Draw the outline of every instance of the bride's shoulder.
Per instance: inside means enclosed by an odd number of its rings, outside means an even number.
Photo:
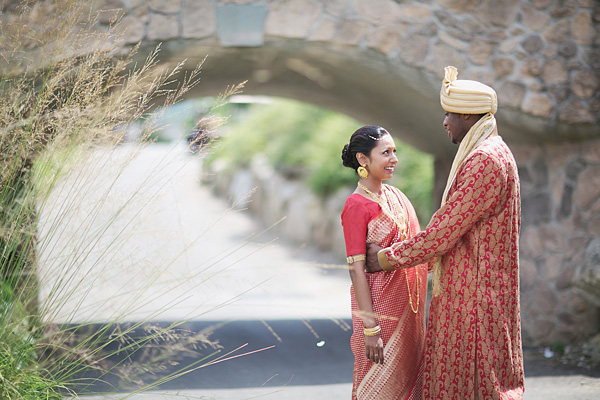
[[[390,192],[403,199],[406,198],[406,195],[398,188],[394,186],[386,184],[384,184],[383,187],[384,187],[386,191]]]
[[[394,186],[387,184],[384,183],[383,186],[386,190],[396,193],[402,193],[401,190]]]
[[[354,192],[347,197],[345,203],[348,204],[358,204],[363,203],[364,200],[367,200],[362,195],[356,192]]]

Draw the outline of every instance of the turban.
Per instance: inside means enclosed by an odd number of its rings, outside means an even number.
[[[445,75],[440,94],[440,100],[442,108],[448,112],[463,114],[483,114],[488,113],[495,114],[497,109],[497,99],[496,92],[490,87],[482,83],[471,80],[457,80],[458,72],[454,66],[449,66],[444,69]]]

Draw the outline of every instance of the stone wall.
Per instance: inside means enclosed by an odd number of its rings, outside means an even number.
[[[236,51],[226,55],[230,64],[249,47],[282,48],[281,40],[328,44],[331,58],[336,51],[363,54],[356,62],[367,64],[375,59],[369,52],[378,53],[390,78],[406,80],[405,84],[434,95],[439,89],[439,80],[446,65],[453,64],[459,69],[459,78],[479,80],[496,88],[499,95],[499,114],[505,125],[505,137],[516,129],[522,136],[544,136],[549,130],[564,138],[600,136],[600,130],[593,126],[600,123],[600,37],[598,27],[600,19],[600,2],[593,0],[349,0],[105,0],[101,21],[107,24],[120,12],[123,16],[121,27],[124,33],[124,47],[139,42],[149,44],[161,42],[166,50],[172,42],[179,53],[187,57],[186,44],[202,43],[209,48],[232,48]],[[284,67],[334,89],[337,77],[304,57],[300,48],[294,60],[286,60]],[[258,62],[249,83],[269,80],[277,68]]]
[[[524,343],[535,344],[551,344],[559,341],[568,342],[579,340],[598,332],[600,309],[600,140],[569,144],[548,144],[540,146],[512,146],[518,163],[521,182],[522,210],[522,231],[520,244],[521,268],[521,300]]]

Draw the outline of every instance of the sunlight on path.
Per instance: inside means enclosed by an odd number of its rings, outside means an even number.
[[[65,178],[40,210],[39,273],[41,282],[40,303],[48,312],[48,319],[54,322],[102,322],[110,320],[252,319],[349,318],[349,277],[340,264],[337,268],[321,268],[316,263],[338,263],[332,256],[277,240],[271,231],[259,236],[262,229],[247,212],[234,210],[224,201],[215,197],[207,187],[200,186],[200,159],[187,153],[183,146],[151,145],[138,152],[132,145],[124,145],[111,152],[98,150],[83,164]]]

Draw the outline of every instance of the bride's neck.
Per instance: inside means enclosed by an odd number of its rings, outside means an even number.
[[[362,179],[358,181],[361,183],[361,184],[372,192],[376,194],[378,194],[381,190],[383,186],[383,182],[381,181],[375,181]]]

